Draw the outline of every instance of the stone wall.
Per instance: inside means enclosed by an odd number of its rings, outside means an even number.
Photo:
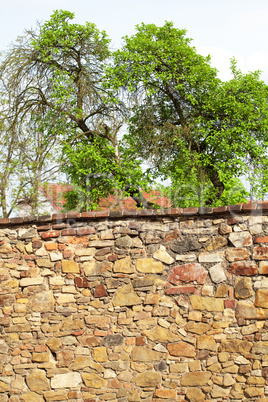
[[[268,400],[268,313],[268,208],[266,204],[214,208],[155,211],[138,211],[57,214],[51,217],[0,219],[0,402],[35,401],[144,401],[264,401]]]

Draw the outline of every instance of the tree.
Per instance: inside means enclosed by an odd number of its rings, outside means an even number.
[[[28,31],[8,53],[2,65],[2,74],[11,97],[10,114],[13,126],[25,125],[28,115],[42,116],[38,121],[39,128],[45,135],[47,141],[54,141],[56,137],[63,148],[63,169],[68,175],[75,186],[73,192],[69,194],[68,204],[71,209],[78,206],[83,209],[96,208],[99,198],[118,189],[123,189],[126,184],[134,184],[141,176],[140,167],[131,166],[121,159],[117,135],[125,120],[127,111],[114,92],[102,85],[104,70],[111,55],[109,48],[110,41],[104,31],[99,31],[94,24],[87,22],[83,25],[72,23],[74,13],[60,10],[53,13],[50,19],[38,27],[37,31]]]
[[[225,188],[232,179],[247,172],[250,160],[257,162],[261,169],[267,171],[267,147],[268,107],[267,103],[268,87],[260,78],[259,72],[243,74],[237,69],[235,61],[232,61],[233,78],[228,82],[221,82],[217,77],[217,71],[210,66],[210,58],[199,55],[191,44],[191,40],[185,37],[187,31],[174,28],[172,23],[166,22],[163,27],[158,27],[153,24],[137,26],[137,33],[130,37],[125,36],[123,48],[115,53],[114,66],[110,67],[107,80],[114,88],[130,94],[134,105],[127,139],[134,154],[139,155],[151,163],[155,177],[160,176],[171,179],[173,188],[185,183],[196,190],[201,187],[205,189],[201,198],[199,193],[197,203],[211,205],[221,199]]]

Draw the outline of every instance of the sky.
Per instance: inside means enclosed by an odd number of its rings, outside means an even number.
[[[173,21],[175,27],[181,29],[185,28],[188,32],[187,36],[193,39],[193,44],[202,55],[212,55],[212,65],[218,69],[220,78],[225,81],[231,78],[229,67],[231,57],[235,57],[242,72],[262,70],[261,78],[268,84],[268,48],[267,44],[268,32],[268,0],[262,0],[111,0],[0,0],[1,11],[0,22],[0,51],[7,50],[17,37],[25,32],[25,29],[35,28],[37,21],[42,22],[47,21],[55,9],[69,10],[75,13],[75,22],[82,24],[86,21],[95,23],[99,29],[106,31],[111,39],[114,48],[120,48],[123,42],[121,38],[125,35],[132,35],[135,31],[135,25],[143,23],[153,23],[159,26],[163,25],[165,21]]]

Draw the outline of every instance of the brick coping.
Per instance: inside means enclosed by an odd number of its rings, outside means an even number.
[[[249,213],[260,214],[265,211],[268,211],[268,201],[265,202],[253,203],[214,207],[202,207],[198,208],[194,207],[184,208],[173,208],[153,210],[154,209],[126,210],[128,209],[120,210],[110,210],[108,209],[99,211],[81,212],[72,211],[65,213],[57,213],[52,215],[32,216],[8,218],[0,218],[0,226],[13,225],[18,225],[28,223],[53,222],[62,222],[69,219],[86,220],[93,220],[103,218],[110,218],[112,219],[134,217],[132,218],[155,217],[185,217],[206,216],[204,215],[215,216],[229,214]]]

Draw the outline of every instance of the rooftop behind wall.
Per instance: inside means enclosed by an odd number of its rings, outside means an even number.
[[[98,212],[58,214],[52,216],[0,219],[0,402],[38,401],[144,401],[257,401],[268,402],[268,278],[268,203],[201,209],[192,208],[155,211],[102,211]]]

